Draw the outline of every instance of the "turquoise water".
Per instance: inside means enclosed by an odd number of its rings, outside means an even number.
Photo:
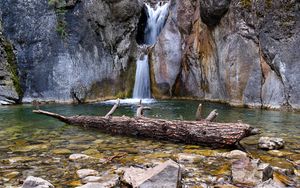
[[[155,141],[151,140],[108,135],[95,131],[67,125],[51,118],[31,113],[35,107],[29,105],[22,105],[18,106],[0,106],[0,187],[19,186],[25,178],[29,175],[39,176],[48,180],[57,186],[68,187],[73,187],[80,184],[79,179],[75,176],[76,169],[85,168],[92,168],[99,171],[104,174],[109,174],[114,169],[123,166],[142,164],[151,164],[158,161],[163,161],[169,158],[176,160],[178,153],[192,153],[197,151],[210,153],[210,148],[205,148],[198,146],[189,146],[182,144],[176,144],[163,141]],[[255,109],[234,108],[226,105],[211,103],[203,103],[204,114],[207,115],[212,109],[218,109],[219,115],[217,119],[218,122],[234,122],[240,120],[253,126],[259,128],[263,131],[262,135],[251,137],[243,140],[242,144],[252,155],[279,167],[291,169],[294,167],[286,160],[300,160],[300,113],[270,111]],[[145,116],[156,118],[193,120],[199,101],[185,100],[163,100],[148,104],[152,109],[146,112]],[[104,115],[110,110],[111,105],[98,103],[98,104],[66,105],[53,104],[40,106],[41,109],[66,115]],[[287,153],[283,156],[273,156],[265,151],[257,150],[257,141],[260,136],[274,136],[284,138],[287,143],[285,149],[281,150]],[[87,163],[75,163],[68,160],[68,156],[72,153],[84,153],[99,158],[106,159],[118,153],[126,153],[125,157],[116,160],[106,165],[99,165],[99,161],[90,161]],[[135,105],[121,105],[114,115],[123,115],[134,116],[136,109]],[[220,162],[220,165],[205,165],[205,171],[202,175],[216,175],[219,166],[224,164]],[[217,152],[224,152],[224,150],[214,150]],[[228,174],[228,168],[224,175]]]

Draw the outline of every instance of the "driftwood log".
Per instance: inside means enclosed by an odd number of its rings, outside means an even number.
[[[136,117],[130,117],[124,116],[120,117],[112,116],[113,112],[119,104],[119,101],[106,116],[72,116],[68,117],[58,114],[41,110],[35,110],[32,112],[36,113],[46,115],[57,119],[67,124],[81,126],[87,128],[94,128],[106,133],[122,135],[137,136],[156,139],[168,140],[177,142],[181,142],[189,144],[195,144],[216,147],[226,147],[234,145],[244,138],[253,135],[258,134],[258,130],[253,128],[249,125],[244,123],[217,123],[206,120],[196,121],[171,120],[148,118],[143,116],[143,110],[149,110],[146,107],[140,106]]]

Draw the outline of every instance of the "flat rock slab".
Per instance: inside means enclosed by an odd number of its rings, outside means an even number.
[[[280,149],[284,147],[284,143],[285,143],[283,139],[282,138],[268,137],[261,137],[259,140],[259,148],[262,149],[271,150],[275,150]]]
[[[146,169],[146,170],[138,168],[135,168],[131,167],[124,170],[124,176],[123,178],[125,182],[137,188],[154,188],[158,187],[171,188],[177,188],[181,177],[180,166],[175,162],[171,160],[167,160],[169,161],[164,162],[153,168]]]
[[[30,176],[28,177],[27,177],[23,184],[21,188],[54,188],[54,186],[49,182],[41,178],[37,177]]]
[[[254,186],[273,177],[273,171],[272,167],[268,164],[266,163],[262,163],[260,160],[256,159],[251,159],[247,157],[246,158],[242,158],[233,162],[231,172],[232,170],[232,179],[234,184],[240,184],[250,186]]]

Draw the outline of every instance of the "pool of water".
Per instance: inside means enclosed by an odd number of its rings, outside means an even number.
[[[0,106],[0,187],[20,186],[25,178],[30,175],[41,177],[60,187],[73,187],[81,184],[75,172],[79,168],[92,168],[101,172],[103,176],[114,173],[113,171],[120,167],[134,165],[151,165],[169,158],[177,160],[179,153],[199,153],[209,157],[213,153],[227,151],[225,150],[213,150],[204,147],[170,143],[165,141],[157,141],[104,134],[94,130],[87,130],[83,128],[67,125],[49,117],[31,113],[35,107],[28,105],[22,105],[18,106]],[[233,122],[242,121],[262,130],[263,134],[243,139],[242,144],[253,156],[278,167],[292,169],[293,167],[287,160],[300,160],[300,113],[270,111],[255,109],[234,108],[226,105],[211,103],[202,103],[205,116],[213,109],[217,109],[219,113],[217,122]],[[164,100],[146,104],[152,108],[146,112],[145,116],[156,118],[193,120],[199,101],[187,100]],[[53,104],[40,106],[41,109],[66,115],[104,115],[112,108],[110,103],[98,103],[96,104],[68,105]],[[211,158],[198,165],[198,172],[200,177],[229,176],[230,168],[226,161],[219,161],[212,163]],[[285,155],[277,156],[257,149],[257,141],[260,136],[273,136],[283,138],[286,142],[286,146],[282,151]],[[69,161],[68,156],[73,153],[84,153],[99,159],[105,160],[117,154],[125,154],[125,156],[105,165],[93,160],[83,163]],[[113,115],[120,115],[134,116],[137,108],[132,104],[122,104]]]

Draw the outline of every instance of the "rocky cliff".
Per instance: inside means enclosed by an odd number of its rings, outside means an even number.
[[[299,1],[295,0],[260,0],[256,1],[246,0],[171,0],[169,15],[164,28],[150,53],[152,94],[155,98],[187,97],[228,103],[232,105],[267,108],[300,109],[300,37],[299,32],[300,28]],[[0,3],[0,12],[3,23],[3,33],[5,37],[13,47],[13,51],[16,55],[16,59],[21,88],[24,94],[23,101],[39,100],[54,101],[83,101],[115,96],[122,97],[128,97],[132,94],[137,48],[137,44],[140,34],[138,30],[145,18],[142,0],[43,0],[39,1],[7,0]],[[157,0],[149,0],[150,4],[155,4]]]
[[[174,0],[167,23],[152,53],[155,58],[152,59],[154,91],[157,97],[171,96],[188,97],[193,97],[207,100],[225,102],[233,105],[270,108],[300,109],[300,89],[299,85],[300,79],[300,52],[300,46],[299,32],[300,28],[299,1],[287,0],[276,1],[264,0],[257,1],[237,0],[202,0],[178,1]],[[162,51],[161,44],[165,45]],[[169,45],[165,42],[169,40]],[[177,57],[178,53],[182,57]]]
[[[81,102],[106,97],[119,95],[124,97],[130,94],[134,79],[131,75],[135,68],[135,46],[136,48],[135,36],[136,28],[142,6],[141,2],[137,0],[61,0],[41,0],[37,1],[33,0],[26,1],[20,0],[8,0],[6,1],[1,1],[0,8],[2,14],[4,33],[6,37],[14,46],[17,57],[17,64],[20,74],[21,86],[24,92],[23,102],[35,100],[67,102],[76,101]]]
[[[0,104],[13,104],[21,102],[22,92],[20,85],[17,67],[16,66],[16,62],[15,55],[13,51],[13,46],[6,40],[2,34],[2,30],[1,19],[0,20]]]

